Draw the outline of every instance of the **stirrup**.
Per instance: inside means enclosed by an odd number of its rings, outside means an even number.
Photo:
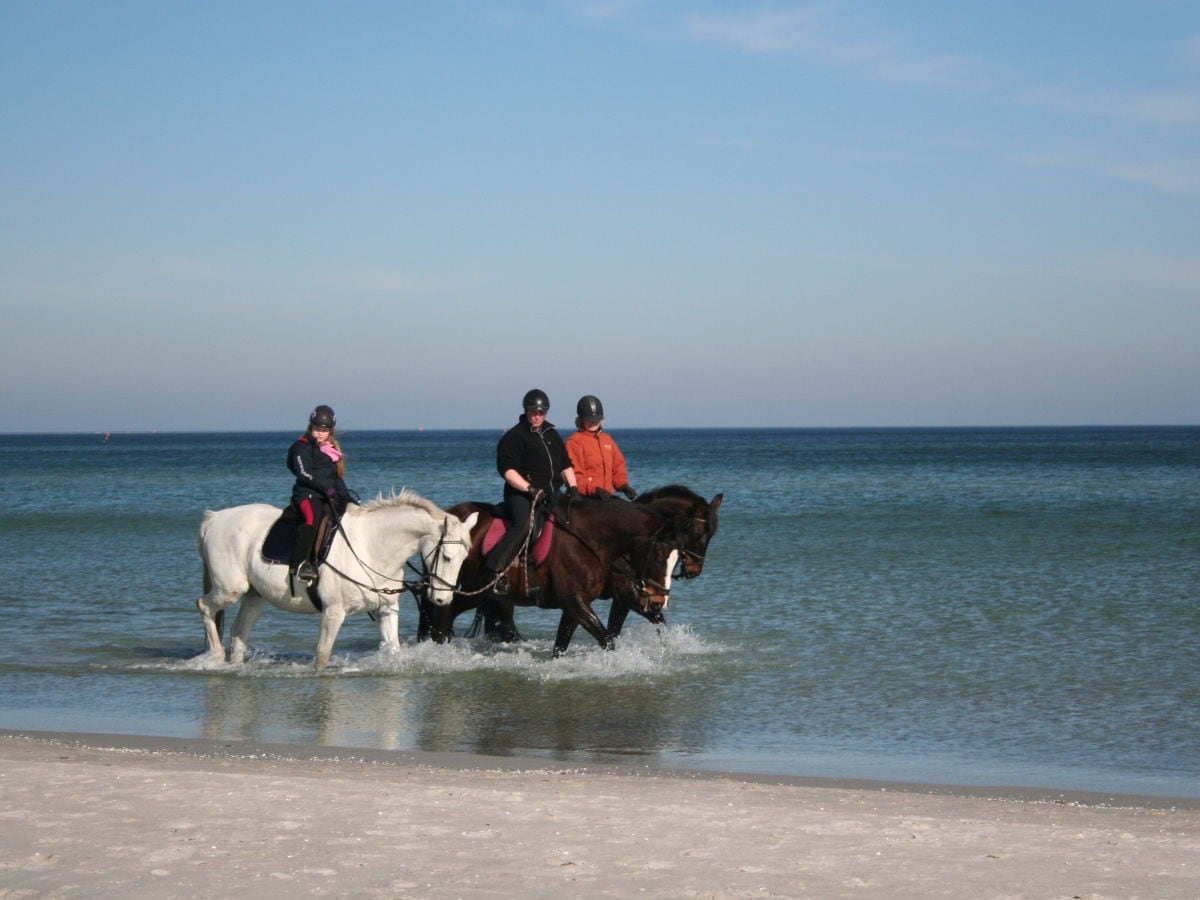
[[[318,580],[318,572],[311,562],[305,561],[298,566],[295,573],[297,578],[310,586]]]

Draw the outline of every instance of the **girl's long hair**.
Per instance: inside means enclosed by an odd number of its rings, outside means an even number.
[[[339,457],[335,465],[338,477],[344,479],[346,472],[346,456],[336,436],[336,432],[331,431],[330,442],[339,452]]]
[[[346,457],[338,439],[336,429],[334,428],[330,430],[329,443],[339,451],[339,458],[335,464],[338,477],[344,479],[346,472]],[[311,424],[307,431],[308,435],[315,438],[312,433]]]

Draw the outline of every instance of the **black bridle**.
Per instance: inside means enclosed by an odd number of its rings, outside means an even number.
[[[419,592],[423,591],[436,580],[442,586],[455,587],[436,574],[436,564],[440,560],[442,549],[447,546],[458,545],[465,545],[466,541],[459,539],[451,540],[447,538],[448,522],[443,520],[438,541],[430,555],[434,559],[435,565],[431,567],[424,554],[418,551],[422,561],[423,572],[417,571],[410,562],[406,563],[420,577],[415,581],[408,581],[402,578],[398,579],[378,571],[364,561],[358,554],[341,524],[341,515],[335,513],[336,533],[341,535],[352,555],[365,572],[398,586],[394,587],[380,587],[373,583],[368,584],[353,578],[327,561],[323,565],[346,581],[355,586],[380,595],[395,595],[410,591],[419,599]]]
[[[625,554],[614,560],[611,569],[628,578],[642,597],[652,596],[649,588],[657,588],[665,603],[670,594],[670,586],[648,576],[648,572],[653,554],[649,549],[645,555],[641,574],[635,573],[632,564],[632,560],[629,554]],[[679,553],[685,552],[674,541],[661,539],[662,528],[656,534],[645,541],[647,544],[664,548],[668,552],[673,550]]]
[[[702,570],[707,555],[690,549],[686,547],[679,547],[680,557],[678,569],[674,577],[686,580],[697,577],[701,572],[689,574],[683,566],[686,557],[698,561]],[[691,515],[691,521],[704,525],[705,538],[711,538],[707,528],[708,518],[700,515]]]

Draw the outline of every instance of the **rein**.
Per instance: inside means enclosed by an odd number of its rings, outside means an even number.
[[[669,588],[664,584],[656,580],[647,578],[644,572],[640,575],[634,571],[627,554],[623,554],[612,561],[609,568],[630,579],[640,594],[644,596],[648,594],[647,586],[656,588],[665,595],[669,595]],[[568,526],[564,526],[563,530],[577,540],[596,558],[598,562],[602,561],[600,555],[584,537]],[[677,548],[658,537],[664,529],[665,525],[658,529],[653,536],[644,539],[647,543],[667,545]],[[648,557],[643,568],[648,568],[650,563]]]
[[[352,585],[380,595],[395,595],[410,591],[417,597],[417,591],[427,587],[435,578],[442,586],[449,583],[437,576],[436,571],[421,575],[417,581],[407,581],[402,578],[397,579],[380,572],[368,564],[360,557],[342,526],[341,514],[335,512],[334,519],[338,534],[342,537],[353,557],[367,574],[377,576],[385,581],[398,584],[399,587],[380,587],[357,580],[327,561],[323,565]],[[444,528],[432,555],[435,559],[439,557],[441,548],[453,544],[466,544],[462,540],[450,541],[446,540]],[[424,555],[421,555],[422,563],[428,568]]]
[[[528,555],[533,536],[534,527],[536,519],[537,505],[544,492],[537,490],[530,505],[529,521],[524,540],[513,560],[515,560]],[[503,571],[499,573],[490,582],[475,590],[469,591],[458,588],[453,589],[456,596],[473,597],[489,592],[498,582],[512,563],[511,559]]]

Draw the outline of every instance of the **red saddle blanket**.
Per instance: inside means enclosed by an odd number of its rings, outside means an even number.
[[[540,532],[533,543],[531,550],[534,565],[541,565],[548,556],[552,540],[555,520],[552,514],[545,522]],[[485,554],[491,550],[512,525],[510,520],[495,515],[484,538],[483,550]]]

